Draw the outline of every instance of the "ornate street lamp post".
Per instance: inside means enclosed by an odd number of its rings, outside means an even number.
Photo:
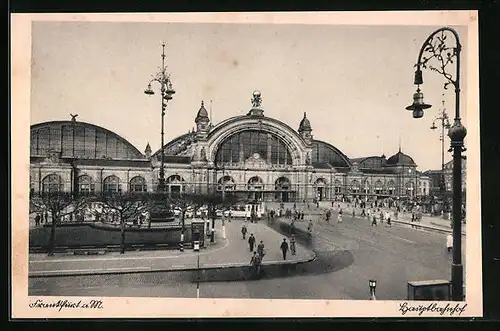
[[[161,167],[159,171],[159,181],[157,191],[161,192],[165,191],[164,159],[164,119],[168,100],[169,102],[172,98],[172,95],[175,94],[175,90],[172,88],[172,84],[170,78],[170,74],[166,71],[165,62],[165,42],[162,45],[162,65],[159,72],[156,73],[148,84],[147,89],[143,92],[148,95],[152,95],[156,93],[152,89],[151,83],[156,82],[160,84],[161,102],[162,102],[161,111]]]
[[[463,291],[463,273],[461,240],[462,240],[461,222],[462,186],[461,176],[462,164],[462,154],[465,150],[464,145],[464,139],[466,135],[466,128],[461,124],[460,113],[460,58],[461,46],[458,34],[454,29],[447,27],[443,27],[433,32],[425,41],[419,53],[416,65],[414,84],[417,85],[417,91],[414,95],[414,100],[412,104],[405,109],[413,111],[413,118],[420,118],[424,115],[424,110],[432,106],[424,103],[420,87],[423,83],[422,73],[421,68],[427,68],[444,76],[446,80],[444,86],[445,90],[451,84],[455,89],[455,117],[454,122],[448,132],[451,142],[451,146],[450,151],[453,151],[453,201],[452,205],[453,219],[453,258],[451,274],[452,298],[455,302],[464,300]],[[449,63],[456,63],[455,79],[447,70]],[[455,42],[455,47],[447,45],[449,35],[454,36]],[[439,64],[435,66],[429,62],[431,59]]]
[[[448,203],[446,194],[447,190],[446,189],[446,185],[444,169],[444,151],[445,129],[449,129],[450,125],[448,115],[444,106],[444,99],[443,102],[443,107],[438,116],[434,120],[431,127],[432,131],[440,128],[435,125],[436,120],[440,122],[441,134],[440,133],[441,149],[441,164],[440,187],[440,192],[443,199],[443,206],[447,212]]]

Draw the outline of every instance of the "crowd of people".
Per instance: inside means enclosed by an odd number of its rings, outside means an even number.
[[[392,227],[393,220],[398,221],[401,213],[411,213],[411,220],[408,214],[412,228],[417,228],[419,225],[413,223],[420,223],[422,219],[423,209],[419,204],[413,203],[397,203],[391,200],[373,201],[364,201],[360,199],[351,199],[342,201],[331,201],[331,206],[324,209],[320,218],[329,223],[335,210],[337,217],[337,223],[342,223],[345,214],[350,215],[353,220],[356,217],[366,217],[370,222],[369,224],[374,227],[385,223],[388,227]],[[292,209],[285,209],[284,214],[285,218],[291,219],[290,226],[290,232],[292,235],[296,233],[296,228],[295,221],[307,218],[307,213],[304,217],[303,211],[297,209],[295,202]],[[448,251],[452,251],[452,246],[451,234],[446,237],[446,247]],[[312,236],[312,223],[309,219],[308,233],[310,239]]]

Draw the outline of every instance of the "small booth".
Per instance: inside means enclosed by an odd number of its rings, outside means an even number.
[[[205,233],[205,229],[204,224],[205,226],[204,220],[198,221],[193,220],[191,224],[192,242],[192,246],[194,251],[199,251],[201,247],[204,247]]]
[[[408,295],[407,299],[410,300],[439,301],[447,301],[451,300],[451,285],[450,281],[444,280],[429,280],[425,281],[416,281],[408,282]]]

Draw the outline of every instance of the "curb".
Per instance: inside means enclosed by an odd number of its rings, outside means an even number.
[[[165,272],[195,271],[223,269],[240,268],[248,268],[248,263],[229,263],[225,264],[206,265],[199,268],[193,267],[184,267],[184,266],[165,268],[137,267],[127,268],[115,268],[96,270],[86,269],[88,270],[79,270],[64,272],[60,272],[59,270],[51,271],[43,271],[29,272],[28,276],[29,278],[48,277],[82,276],[89,275],[97,275],[142,273]],[[262,266],[275,266],[284,265],[289,266],[307,263],[316,260],[316,254],[312,251],[312,256],[294,261],[277,261],[263,262]]]
[[[446,233],[453,233],[452,229],[446,229],[442,227],[434,226],[427,225],[415,222],[411,222],[399,220],[390,220],[394,223],[402,224],[414,227],[437,232]],[[296,226],[296,228],[295,229],[304,233],[307,231]],[[280,218],[280,221],[288,226],[290,226],[291,223],[284,221],[283,222]],[[466,233],[462,231],[462,236],[466,236]],[[301,224],[301,222],[298,223]]]
[[[449,233],[453,233],[452,229],[447,229],[439,227],[427,225],[420,224],[416,222],[410,222],[398,220],[392,220],[392,222],[396,223],[403,224],[418,228],[421,228],[425,230],[429,230],[438,232]],[[462,236],[466,236],[466,233],[462,231]]]

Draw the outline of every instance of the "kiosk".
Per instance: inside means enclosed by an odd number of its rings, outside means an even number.
[[[408,282],[408,300],[419,300],[442,301],[449,301],[451,297],[451,286],[450,281],[444,280],[429,280],[427,281],[418,281]]]

